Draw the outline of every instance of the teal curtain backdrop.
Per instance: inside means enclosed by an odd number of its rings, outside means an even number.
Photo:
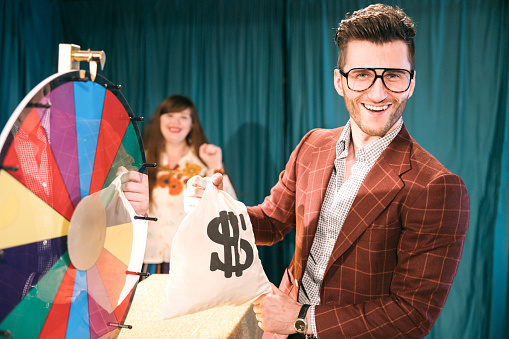
[[[292,150],[306,131],[316,127],[331,128],[345,124],[348,117],[343,101],[333,88],[333,71],[336,66],[337,50],[333,38],[336,25],[347,13],[368,5],[371,1],[333,0],[267,0],[251,1],[231,0],[201,1],[123,0],[2,0],[0,4],[0,78],[0,129],[4,125],[19,102],[38,83],[57,71],[58,43],[75,43],[85,49],[104,50],[107,58],[103,76],[122,86],[122,91],[137,115],[149,119],[157,106],[166,96],[179,93],[193,97],[209,140],[223,148],[224,160],[241,200],[248,205],[260,203],[274,185]],[[464,179],[471,197],[471,219],[460,267],[444,309],[428,338],[509,338],[508,288],[509,283],[509,3],[505,0],[482,1],[477,0],[386,1],[402,8],[416,21],[417,31],[416,89],[403,116],[412,136],[452,171]],[[271,281],[277,284],[293,252],[293,240],[290,236],[276,246],[259,248],[263,264]]]

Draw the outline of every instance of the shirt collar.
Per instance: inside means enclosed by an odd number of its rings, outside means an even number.
[[[356,154],[356,162],[359,161],[363,162],[367,161],[373,164],[376,160],[392,141],[400,131],[403,125],[403,119],[400,119],[397,126],[393,131],[361,148],[357,149]],[[349,119],[343,130],[339,139],[336,145],[336,159],[345,158],[348,154],[348,150],[351,139],[351,119]]]
[[[342,158],[346,157],[348,153],[348,149],[351,138],[351,123],[349,119],[348,121],[344,128],[336,145],[336,158]]]

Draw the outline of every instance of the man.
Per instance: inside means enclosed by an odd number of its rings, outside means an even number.
[[[462,179],[450,172],[411,138],[402,121],[402,114],[415,86],[414,57],[414,24],[402,10],[384,5],[372,5],[354,13],[339,24],[335,39],[339,48],[338,69],[334,71],[334,86],[339,95],[343,96],[351,118],[345,127],[331,130],[317,129],[308,133],[293,152],[278,182],[261,205],[247,208],[258,245],[270,245],[281,240],[291,229],[296,228],[295,253],[278,289],[273,286],[273,293],[262,296],[254,302],[254,310],[265,337],[296,338],[308,335],[320,338],[384,338],[423,337],[429,333],[444,305],[459,264],[469,220],[469,198]],[[188,206],[193,207],[203,192],[204,178],[196,177],[189,181],[186,193]],[[213,182],[220,185],[221,177],[215,176]]]

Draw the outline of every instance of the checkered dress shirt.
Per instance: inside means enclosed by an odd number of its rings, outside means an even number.
[[[342,226],[349,212],[353,202],[365,178],[379,157],[400,131],[403,124],[401,119],[396,129],[383,137],[357,150],[355,155],[356,159],[355,163],[352,167],[350,177],[344,182],[349,144],[351,139],[351,121],[347,123],[336,145],[336,158],[334,162],[334,169],[330,178],[319,217],[318,226],[304,273],[298,299],[301,304],[320,305],[320,288],[327,265]],[[314,311],[314,305],[310,309],[311,325],[313,333],[317,334]]]

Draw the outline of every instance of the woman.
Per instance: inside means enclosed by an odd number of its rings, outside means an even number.
[[[210,176],[215,173],[224,173],[221,148],[207,143],[207,139],[200,123],[194,103],[187,97],[179,95],[174,95],[165,99],[158,107],[144,132],[144,143],[146,151],[147,163],[157,163],[157,168],[148,170],[150,206],[149,215],[159,218],[157,222],[149,222],[143,272],[153,273],[169,273],[169,266],[172,240],[181,222],[185,216],[183,200],[183,191],[188,179],[195,175]],[[224,190],[236,199],[235,191],[225,175]]]

